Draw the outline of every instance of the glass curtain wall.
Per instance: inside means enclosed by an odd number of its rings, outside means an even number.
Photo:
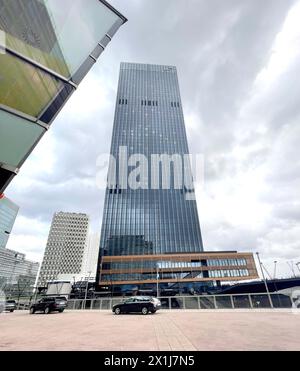
[[[96,61],[118,29],[127,20],[123,16],[104,1],[96,0],[0,0],[0,157],[0,193],[4,191],[6,186],[19,169],[72,93]]]

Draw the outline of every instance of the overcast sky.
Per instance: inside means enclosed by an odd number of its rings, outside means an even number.
[[[109,152],[120,61],[177,65],[190,148],[190,153],[203,153],[205,160],[205,178],[204,187],[197,186],[197,200],[205,250],[220,250],[259,251],[269,271],[273,274],[273,260],[279,260],[279,275],[290,275],[288,261],[300,262],[300,103],[300,1],[291,0],[111,0],[109,1],[130,20],[118,32],[93,69],[70,100],[7,190],[6,195],[21,207],[8,247],[26,253],[29,259],[42,261],[53,213],[57,211],[84,212],[90,215],[92,231],[99,232],[103,212],[104,192],[96,188],[95,180],[97,155]]]

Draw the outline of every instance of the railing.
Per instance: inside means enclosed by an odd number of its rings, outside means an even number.
[[[178,310],[182,309],[193,310],[197,310],[240,309],[270,309],[275,308],[289,309],[293,308],[293,302],[290,296],[277,293],[271,293],[269,297],[266,293],[256,293],[254,294],[240,294],[222,295],[192,296],[184,296],[162,297],[159,298],[162,304],[161,309],[164,310]],[[67,310],[111,310],[113,305],[117,304],[125,300],[127,298],[119,297],[115,297],[113,298],[89,299],[70,299],[67,304]],[[29,309],[30,303],[29,301],[25,302],[20,302],[16,309],[23,310]]]

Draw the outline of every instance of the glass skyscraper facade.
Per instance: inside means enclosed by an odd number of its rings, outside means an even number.
[[[5,189],[51,124],[66,102],[95,63],[122,24],[126,22],[126,18],[104,0],[0,0],[0,80],[1,84],[0,95],[0,193],[4,192]]]
[[[122,180],[118,179],[117,184],[107,189],[101,239],[101,248],[109,255],[134,255],[197,252],[203,251],[202,241],[198,217],[196,200],[187,200],[187,193],[195,192],[192,188],[188,189],[182,184],[181,188],[176,188],[174,182],[175,171],[174,164],[170,163],[171,175],[170,189],[162,189],[162,175],[159,180],[159,189],[150,189],[158,169],[154,166],[149,166],[146,182],[146,189],[131,189],[129,185],[126,189],[122,189]],[[150,161],[152,155],[159,155],[166,154],[171,156],[177,154],[181,156],[189,154],[176,68],[167,66],[122,63],[121,67],[111,149],[111,153],[117,160],[117,169],[121,166],[119,159],[119,148],[126,148],[128,157],[138,154],[142,154]],[[119,172],[129,175],[131,170],[130,165],[127,170]],[[159,163],[161,173],[163,168]]]
[[[179,187],[175,180],[177,175],[175,165],[170,160],[170,187],[164,190],[163,181],[166,172],[161,163],[150,163],[153,155],[178,155],[182,158],[189,153],[180,93],[176,67],[168,66],[126,63],[121,64],[111,151],[111,155],[117,159],[117,179],[116,184],[110,184],[106,192],[100,247],[100,256],[151,255],[178,253],[198,253],[203,251],[201,234],[196,202],[194,197],[190,197],[194,192],[193,186],[186,187],[184,183]],[[128,159],[137,154],[144,155],[149,161],[148,170],[141,189],[133,189],[124,187],[124,181],[121,177],[128,178],[132,170],[130,166],[124,170],[120,160],[120,149],[126,149]],[[182,161],[179,173],[187,175],[191,178],[190,168]],[[148,260],[131,263],[138,268],[142,265],[149,265]],[[153,190],[153,179],[159,186]],[[149,262],[153,265],[156,266],[156,262]]]
[[[100,289],[111,290],[113,294],[128,292],[147,291],[155,292],[159,286],[161,290],[187,291],[192,289],[196,291],[205,290],[205,286],[211,286],[215,282],[257,278],[257,273],[252,253],[222,252],[204,252],[196,202],[183,112],[176,67],[144,64],[121,63],[111,149],[111,154],[102,225],[99,259],[97,271],[97,284]]]

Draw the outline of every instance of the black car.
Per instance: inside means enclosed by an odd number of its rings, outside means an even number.
[[[31,305],[30,308],[30,314],[34,314],[36,312],[43,312],[46,314],[48,314],[56,311],[62,313],[67,306],[67,302],[66,298],[62,297],[46,297],[41,299],[36,303]]]
[[[141,314],[146,315],[149,313],[154,313],[159,309],[161,305],[159,300],[155,298],[149,297],[132,297],[128,299],[127,299],[122,303],[117,304],[113,306],[112,311],[117,315],[121,314],[122,313],[143,313]]]

